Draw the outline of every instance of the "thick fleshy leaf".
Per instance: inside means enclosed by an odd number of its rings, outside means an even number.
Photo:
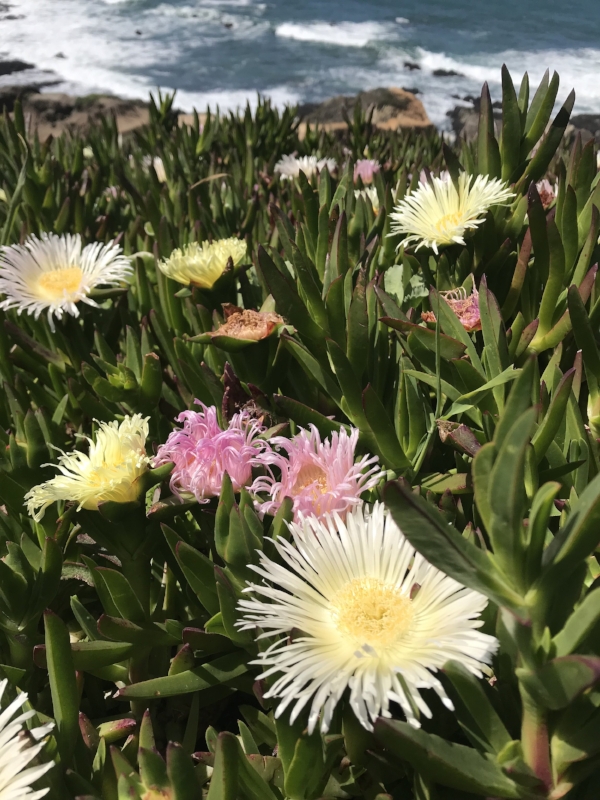
[[[553,710],[557,710],[565,707],[584,691],[597,684],[600,679],[600,658],[594,656],[574,655],[567,655],[550,661],[536,672],[531,672],[523,668],[517,670],[517,674],[521,683],[526,687],[528,693],[541,705]]]
[[[506,606],[521,616],[527,616],[522,599],[518,594],[498,572],[490,556],[463,537],[449,524],[441,514],[424,500],[412,492],[400,482],[396,481],[387,484],[384,490],[384,500],[395,521],[413,546],[432,564],[464,585],[484,594],[501,606]]]
[[[494,760],[481,754],[477,750],[447,741],[439,736],[415,729],[407,723],[380,718],[375,725],[375,735],[391,754],[399,758],[407,760],[413,767],[438,783],[455,789],[480,795],[508,798],[519,798],[523,796],[521,788],[506,775]]]

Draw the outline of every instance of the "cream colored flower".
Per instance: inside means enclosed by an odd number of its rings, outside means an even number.
[[[416,249],[429,246],[437,255],[439,246],[456,243],[465,245],[464,236],[467,231],[475,228],[482,223],[489,208],[495,205],[507,205],[515,194],[507,188],[505,183],[497,179],[491,179],[486,175],[480,175],[475,178],[463,171],[458,178],[458,190],[450,178],[431,177],[429,182],[420,184],[414,192],[409,194],[398,204],[390,215],[392,220],[391,235],[408,234],[400,244],[406,246],[418,242]]]
[[[280,537],[274,542],[280,564],[260,553],[260,565],[252,567],[264,580],[259,584],[250,584],[246,591],[253,592],[257,599],[241,600],[238,606],[245,619],[238,624],[241,629],[261,628],[259,638],[286,635],[261,653],[256,663],[265,668],[260,679],[280,673],[265,696],[280,698],[275,717],[279,717],[292,704],[291,723],[305,706],[310,703],[308,730],[313,732],[322,713],[320,729],[327,732],[335,707],[348,688],[350,704],[361,724],[369,730],[378,716],[390,717],[389,702],[399,703],[411,725],[420,726],[414,708],[427,717],[432,715],[420,694],[421,689],[433,689],[448,708],[453,707],[435,673],[450,659],[457,659],[479,678],[498,643],[495,638],[476,630],[482,625],[479,616],[488,603],[484,596],[464,587],[428,563],[406,539],[380,503],[369,514],[362,506],[349,513],[344,523],[337,514],[322,521],[310,516],[290,525],[293,542]]]
[[[158,264],[160,270],[168,277],[185,285],[191,284],[203,289],[210,289],[221,276],[226,269],[228,260],[231,256],[234,266],[240,265],[247,256],[247,250],[246,243],[242,240],[233,237],[227,239],[217,240],[209,243],[205,241],[200,244],[194,242],[187,245],[182,249],[175,249],[168,258]]]
[[[122,255],[121,247],[112,242],[106,245],[96,242],[83,247],[80,234],[59,236],[55,234],[42,233],[41,239],[31,235],[23,245],[4,246],[0,258],[0,293],[6,296],[0,304],[1,309],[16,308],[18,313],[25,311],[37,319],[43,311],[47,313],[50,326],[54,330],[54,316],[60,319],[65,312],[76,317],[80,314],[76,304],[80,301],[92,306],[98,306],[89,296],[90,291],[97,286],[114,286],[126,281],[133,271],[129,259]]]
[[[0,800],[38,800],[48,794],[49,788],[34,790],[31,786],[52,768],[54,761],[27,767],[38,755],[44,746],[44,737],[48,735],[53,727],[52,723],[28,730],[25,727],[25,722],[35,716],[36,711],[30,710],[14,716],[29,698],[25,692],[18,694],[16,699],[0,712]],[[0,698],[2,697],[9,681],[5,680],[0,681]]]
[[[145,444],[148,433],[148,419],[137,414],[131,417],[127,416],[120,424],[116,421],[108,423],[101,422],[94,441],[87,439],[89,446],[88,454],[78,451],[61,454],[58,465],[45,465],[56,467],[61,474],[30,490],[25,497],[28,513],[37,521],[41,521],[47,507],[58,500],[73,501],[79,504],[78,509],[98,510],[98,503],[109,501],[123,503],[136,500],[139,494],[135,481],[146,471],[150,460],[146,454]]]
[[[366,201],[367,199],[370,200],[374,213],[377,214],[379,210],[379,198],[377,190],[374,186],[369,186],[364,189],[354,191],[355,198],[362,197]]]
[[[167,182],[167,177],[166,172],[162,158],[158,156],[153,157],[149,156],[145,156],[142,161],[142,162],[147,169],[152,165],[156,174],[157,178],[160,183],[164,183]]]
[[[337,163],[335,159],[319,158],[313,155],[309,156],[304,156],[299,158],[293,155],[284,155],[276,164],[274,168],[275,173],[279,173],[283,179],[290,179],[297,178],[302,171],[308,178],[326,168],[331,173],[335,171],[337,167]]]

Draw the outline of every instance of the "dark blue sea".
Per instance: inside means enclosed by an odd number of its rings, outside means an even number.
[[[432,121],[441,126],[447,125],[446,112],[462,98],[479,92],[482,82],[488,80],[493,95],[499,96],[500,66],[506,62],[517,82],[525,70],[535,83],[547,67],[560,73],[562,99],[572,87],[577,91],[576,111],[600,113],[600,0],[580,0],[576,4],[549,0],[401,0],[325,0],[117,0],[10,0],[0,3],[0,56],[24,59],[62,82],[52,89],[80,93],[107,91],[126,96],[144,98],[156,87],[178,89],[178,108],[218,106],[229,110],[255,101],[257,91],[270,96],[276,104],[315,101],[378,86],[398,86],[418,90]],[[4,76],[0,82],[14,82],[12,76]]]

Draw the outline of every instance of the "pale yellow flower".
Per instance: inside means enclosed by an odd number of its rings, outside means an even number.
[[[205,241],[200,244],[194,242],[187,245],[182,249],[175,249],[168,258],[158,264],[160,270],[168,277],[186,286],[191,284],[203,289],[210,289],[221,276],[225,270],[230,256],[235,266],[239,265],[247,256],[246,243],[242,240],[233,237],[226,239],[218,240],[211,243]]]
[[[167,183],[167,176],[163,160],[158,156],[153,157],[149,156],[145,156],[143,159],[143,165],[148,168],[152,165],[156,174],[157,178],[160,183]]]
[[[475,228],[482,223],[489,208],[496,205],[507,205],[515,194],[501,181],[482,174],[475,178],[463,171],[458,178],[458,191],[450,177],[432,177],[427,183],[420,183],[417,189],[402,200],[390,215],[392,222],[391,235],[408,234],[401,244],[407,246],[417,242],[417,250],[422,247],[430,247],[437,255],[439,246],[456,243],[465,245],[464,235],[467,231]]]
[[[108,423],[101,422],[95,440],[88,439],[89,447],[88,454],[78,451],[62,454],[56,467],[61,474],[30,490],[25,497],[28,513],[37,521],[41,521],[47,507],[58,500],[78,502],[79,509],[97,510],[99,503],[109,501],[123,503],[138,499],[139,489],[135,482],[147,470],[150,458],[146,455],[145,444],[148,433],[148,419],[138,414],[131,417],[127,416],[120,424],[116,421]]]

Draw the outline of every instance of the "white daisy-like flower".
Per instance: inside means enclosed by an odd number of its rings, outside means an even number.
[[[361,506],[347,515],[345,523],[336,515],[322,522],[311,516],[290,525],[293,542],[279,538],[274,542],[283,566],[260,554],[260,565],[252,567],[265,581],[260,584],[250,584],[247,590],[257,597],[238,603],[244,618],[238,624],[241,629],[260,628],[259,638],[285,633],[287,637],[268,647],[254,663],[264,666],[263,679],[281,672],[265,696],[281,699],[275,714],[278,718],[292,704],[291,723],[310,702],[309,732],[314,730],[322,711],[321,730],[327,732],[335,707],[348,687],[351,707],[362,725],[370,731],[377,716],[391,717],[390,702],[398,702],[412,726],[420,726],[414,708],[429,718],[431,713],[418,691],[427,688],[435,690],[447,707],[453,708],[435,674],[450,659],[458,659],[470,671],[480,678],[497,646],[497,639],[477,630],[482,624],[479,616],[487,604],[485,596],[464,587],[428,563],[407,541],[382,504],[376,504],[370,514]]]
[[[234,237],[226,239],[216,240],[210,243],[205,241],[200,244],[193,242],[180,249],[175,249],[167,259],[158,263],[159,269],[168,277],[187,286],[191,284],[203,289],[210,289],[221,276],[225,270],[230,256],[235,267],[242,263],[247,256],[247,247],[245,241]]]
[[[0,293],[6,296],[0,303],[0,309],[16,308],[19,314],[25,311],[38,319],[42,312],[47,313],[50,326],[54,331],[54,317],[61,319],[65,312],[75,317],[79,316],[77,303],[81,301],[89,305],[98,307],[96,303],[89,295],[92,289],[99,286],[114,286],[126,281],[133,271],[129,259],[123,255],[121,247],[113,242],[106,245],[98,242],[89,244],[83,247],[80,235],[61,235],[42,233],[41,239],[33,235],[26,239],[23,245],[19,244],[3,247],[0,256]]]
[[[89,444],[88,454],[78,451],[67,453],[62,452],[58,465],[43,465],[56,467],[61,474],[31,489],[24,497],[29,513],[37,522],[42,519],[47,507],[58,500],[74,501],[79,504],[78,509],[98,510],[98,503],[109,501],[124,503],[138,499],[139,491],[136,481],[147,470],[150,459],[146,454],[145,444],[148,433],[148,419],[138,413],[131,417],[127,416],[120,424],[116,421],[108,423],[101,422],[94,441],[86,437]]]
[[[507,205],[515,195],[501,180],[493,179],[486,175],[480,175],[475,178],[463,171],[458,178],[458,190],[450,178],[431,177],[430,181],[420,184],[415,191],[405,196],[390,215],[392,220],[391,235],[408,234],[401,244],[405,246],[418,242],[416,249],[429,246],[437,255],[439,246],[456,243],[465,245],[464,235],[467,231],[475,228],[482,223],[489,208],[495,205]]]
[[[337,162],[332,158],[319,158],[313,155],[309,156],[303,156],[299,158],[294,155],[284,155],[276,164],[274,168],[275,172],[280,174],[283,179],[290,179],[297,178],[302,171],[308,178],[326,168],[331,173],[337,169]]]
[[[55,765],[51,762],[28,767],[44,747],[44,737],[50,733],[53,727],[51,723],[26,731],[24,723],[37,713],[32,710],[15,715],[27,701],[28,697],[26,693],[20,693],[16,699],[0,712],[0,800],[38,800],[48,794],[49,788],[34,790],[31,786]],[[8,683],[6,679],[0,682],[0,698],[2,697]]]
[[[369,186],[361,190],[354,190],[355,199],[361,197],[366,201],[367,199],[370,200],[374,213],[377,214],[379,210],[379,198],[377,190],[374,186]]]

